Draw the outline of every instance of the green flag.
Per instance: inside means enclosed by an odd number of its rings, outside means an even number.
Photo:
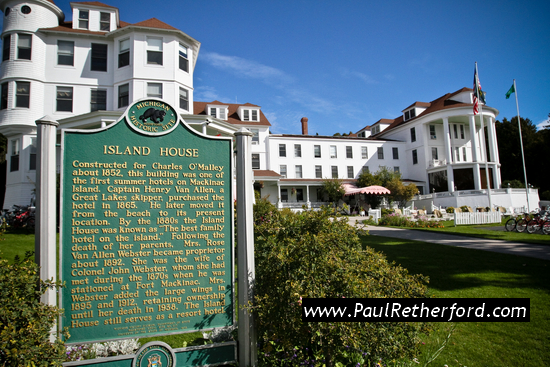
[[[514,85],[512,85],[506,94],[506,99],[509,99],[510,95],[515,92],[515,90]]]

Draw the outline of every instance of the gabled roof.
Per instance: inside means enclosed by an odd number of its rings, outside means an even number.
[[[472,89],[465,87],[452,93],[448,93],[430,102],[416,102],[410,106],[403,110],[404,111],[414,106],[417,106],[426,108],[424,111],[415,117],[405,121],[404,120],[402,115],[394,119],[381,119],[376,123],[383,121],[386,123],[390,122],[390,126],[374,136],[378,136],[391,130],[403,124],[411,122],[428,114],[442,110],[460,107],[468,107],[473,105],[470,103],[464,103],[453,100],[452,97],[464,92],[472,92]]]
[[[213,105],[228,106],[228,117],[226,121],[234,125],[244,125],[267,126],[271,126],[271,125],[261,110],[259,106],[250,103],[240,104],[223,103],[217,100],[210,102],[194,102],[194,115],[208,115],[206,108],[207,105]],[[240,106],[251,107],[255,107],[259,109],[259,121],[244,121],[240,120],[237,110]]]
[[[78,4],[94,6],[101,7],[117,9],[119,9],[113,6],[107,5],[103,3],[95,1],[92,1],[88,2],[71,2],[71,4]],[[52,1],[51,1],[52,3],[54,2]]]
[[[143,27],[161,29],[178,30],[178,29],[167,24],[161,21],[156,18],[150,18],[150,19],[136,23],[130,25],[141,27]]]

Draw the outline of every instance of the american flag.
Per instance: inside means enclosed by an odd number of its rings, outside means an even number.
[[[477,73],[477,64],[476,67],[474,71],[473,101],[473,112],[476,116],[479,112],[479,101],[480,101],[485,104],[485,94],[482,90]]]

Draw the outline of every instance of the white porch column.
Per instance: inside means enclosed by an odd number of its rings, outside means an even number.
[[[474,189],[477,190],[481,190],[481,184],[480,171],[480,167],[479,163],[475,163],[473,168],[474,184]]]
[[[454,190],[454,177],[452,164],[453,160],[452,148],[451,143],[449,131],[449,122],[447,117],[443,117],[443,122],[444,134],[443,134],[445,150],[445,154],[447,162],[447,168],[448,190],[446,191],[453,192]]]
[[[491,160],[497,164],[499,163],[499,155],[497,141],[495,125],[495,121],[494,118],[490,117],[489,116],[488,127],[489,140],[489,144],[491,151],[491,156],[493,159]]]
[[[310,193],[310,185],[306,185],[306,193],[307,199],[306,204],[309,210],[310,208],[311,210]]]
[[[479,160],[479,154],[477,138],[477,131],[476,127],[475,118],[473,114],[469,116],[469,124],[470,134],[472,154],[472,161],[474,162],[478,162]]]
[[[277,206],[280,210],[283,206],[282,207],[281,193],[281,188],[280,183],[281,182],[277,181],[278,198]]]

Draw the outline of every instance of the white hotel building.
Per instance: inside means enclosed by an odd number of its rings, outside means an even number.
[[[350,137],[324,137],[307,135],[307,119],[302,119],[302,135],[278,135],[269,133],[270,124],[258,105],[248,104],[227,104],[218,101],[198,102],[194,100],[193,74],[201,44],[185,33],[155,18],[132,24],[121,21],[118,8],[98,2],[71,2],[73,21],[66,21],[63,13],[52,0],[0,0],[0,8],[3,12],[2,59],[0,66],[0,132],[8,139],[6,188],[3,208],[30,203],[35,187],[36,153],[36,121],[46,116],[60,123],[59,128],[97,128],[118,121],[129,104],[140,98],[153,97],[162,99],[178,110],[184,120],[195,129],[205,134],[230,136],[244,126],[252,131],[252,163],[255,175],[255,188],[281,207],[316,207],[325,201],[320,192],[323,178],[337,177],[352,182],[364,168],[376,173],[381,165],[400,171],[405,181],[414,182],[423,194],[419,199],[430,200],[437,205],[460,205],[487,206],[485,168],[489,173],[489,180],[496,189],[493,203],[505,206],[521,206],[521,196],[500,188],[500,168],[494,125],[497,110],[484,105],[484,130],[478,116],[472,116],[472,90],[465,88],[427,103],[415,103],[404,110],[402,116],[392,120],[381,120]],[[481,143],[487,138],[488,155]],[[538,196],[535,192],[531,202],[538,204]]]

